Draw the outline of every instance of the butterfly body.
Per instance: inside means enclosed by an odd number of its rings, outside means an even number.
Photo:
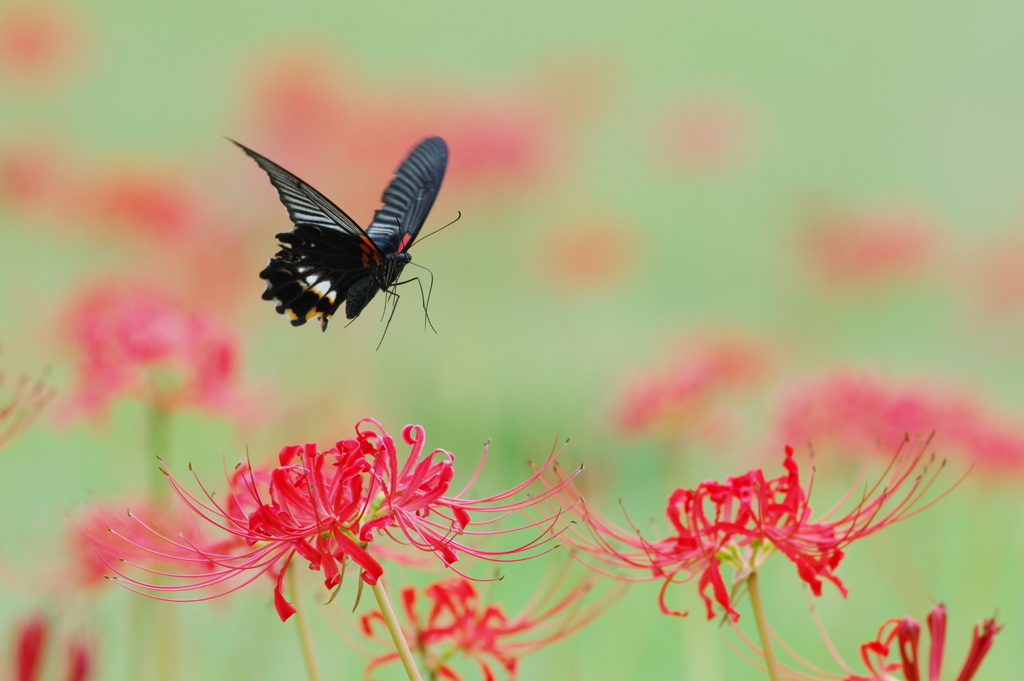
[[[431,136],[417,145],[399,167],[382,197],[383,204],[365,231],[343,211],[307,183],[252,150],[236,143],[266,171],[294,225],[292,230],[276,235],[282,246],[259,275],[267,282],[263,298],[274,302],[277,312],[287,315],[296,327],[318,316],[324,330],[335,312],[344,301],[346,317],[354,320],[380,290],[393,294],[403,269],[412,260],[408,250],[418,234],[437,195],[447,164],[447,147],[441,138]]]

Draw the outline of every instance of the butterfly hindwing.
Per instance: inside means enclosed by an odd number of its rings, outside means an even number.
[[[414,148],[395,172],[395,176],[385,190],[382,197],[383,206],[375,212],[374,217],[366,231],[369,236],[384,253],[404,252],[417,236],[432,206],[440,188],[446,168],[448,153],[447,144],[439,137],[431,137],[424,140]]]

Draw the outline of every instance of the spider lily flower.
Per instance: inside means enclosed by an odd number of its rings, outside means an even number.
[[[438,449],[424,455],[425,435],[421,426],[406,426],[402,438],[412,451],[400,467],[394,441],[376,420],[365,419],[356,424],[356,434],[321,453],[314,444],[287,446],[279,452],[277,466],[255,469],[242,465],[230,477],[227,499],[220,501],[197,480],[201,492],[193,493],[165,469],[168,481],[186,508],[226,537],[221,544],[202,546],[183,536],[174,538],[142,519],[138,520],[155,538],[130,544],[151,554],[148,564],[175,558],[191,569],[167,573],[130,560],[126,563],[160,577],[153,584],[129,575],[113,561],[105,560],[119,584],[161,600],[205,600],[233,592],[266,573],[275,579],[275,608],[283,621],[296,611],[283,594],[283,579],[296,553],[323,576],[326,589],[338,590],[348,561],[359,567],[361,581],[374,586],[384,572],[378,557],[395,557],[393,545],[377,555],[373,542],[383,536],[415,551],[431,553],[450,569],[464,554],[496,562],[517,561],[547,553],[559,514],[509,529],[484,529],[498,520],[556,497],[562,485],[519,501],[513,500],[553,465],[560,451],[555,449],[533,475],[511,489],[483,499],[465,496],[481,468],[459,494],[451,495],[448,490],[454,474],[454,454]],[[505,550],[486,550],[467,542],[532,529],[537,534],[524,544]],[[163,595],[212,588],[215,593],[184,599]],[[152,549],[155,540],[171,548]],[[196,565],[210,566],[208,570],[195,570]]]
[[[483,602],[472,582],[459,576],[435,582],[421,590],[428,602],[424,616],[416,587],[408,586],[400,591],[404,618],[403,635],[423,661],[424,668],[429,677],[461,681],[461,677],[452,666],[451,659],[457,655],[476,662],[484,679],[494,681],[494,667],[504,669],[510,679],[515,679],[521,657],[571,635],[600,616],[621,592],[608,594],[587,605],[583,602],[594,590],[596,580],[592,577],[571,582],[565,569],[549,585],[539,588],[529,604],[514,617],[507,615],[500,605]],[[360,622],[362,633],[372,641],[383,646],[390,646],[390,636],[386,630],[378,630],[376,626],[386,624],[383,615],[377,611],[362,615]],[[368,679],[376,667],[399,660],[398,653],[390,652],[374,658],[368,663],[365,674]]]
[[[731,605],[743,581],[774,553],[782,553],[793,563],[801,580],[807,583],[815,595],[821,595],[823,580],[833,583],[845,597],[847,590],[836,573],[846,548],[855,541],[924,510],[938,498],[921,504],[942,465],[931,470],[926,441],[913,448],[906,444],[897,451],[882,477],[868,488],[844,516],[837,513],[855,493],[867,469],[833,509],[814,519],[810,502],[810,483],[805,488],[791,447],[786,447],[783,476],[767,479],[760,468],[722,482],[706,481],[691,489],[677,488],[669,497],[666,512],[670,531],[662,537],[647,538],[630,522],[626,530],[587,505],[574,510],[585,520],[582,530],[571,526],[562,536],[562,542],[574,547],[579,558],[601,572],[628,581],[664,580],[658,603],[665,614],[686,615],[670,608],[665,599],[668,585],[695,579],[709,619],[715,617],[715,602],[734,622],[740,615]],[[558,478],[548,484],[561,485],[565,495],[576,496],[575,488]],[[733,568],[732,586],[727,585],[722,573],[722,565]]]
[[[163,412],[195,406],[220,411],[238,410],[241,400],[233,393],[238,373],[238,343],[232,332],[212,315],[184,310],[156,292],[137,287],[109,286],[89,291],[74,307],[70,331],[79,355],[77,369],[78,385],[71,404],[72,410],[101,414],[116,397],[130,395],[144,400]]]
[[[943,664],[947,616],[945,606],[939,603],[928,616],[927,622],[931,643],[927,666],[927,677],[923,674],[921,658],[919,654],[920,622],[909,617],[889,620],[880,628],[876,640],[861,645],[861,657],[869,672],[868,676],[852,675],[845,677],[844,681],[890,681],[892,672],[900,670],[907,681],[939,681]],[[971,681],[991,648],[995,636],[1003,628],[992,618],[974,626],[971,645],[966,659],[957,677],[957,681]],[[888,661],[898,649],[900,662]]]

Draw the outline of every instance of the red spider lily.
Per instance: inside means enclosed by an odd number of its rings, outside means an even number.
[[[641,434],[662,425],[677,429],[681,426],[701,419],[716,396],[722,392],[754,383],[765,374],[768,361],[766,350],[753,341],[739,338],[723,338],[693,342],[683,349],[673,363],[655,373],[636,378],[625,391],[617,411],[616,420],[623,431],[630,434]]]
[[[449,662],[456,653],[477,662],[485,681],[494,681],[493,663],[506,670],[510,680],[516,678],[519,658],[571,635],[598,617],[615,598],[604,598],[584,607],[583,600],[594,590],[594,579],[580,580],[564,589],[568,572],[563,571],[550,587],[540,589],[527,607],[514,617],[509,617],[500,605],[482,603],[472,582],[459,577],[433,582],[422,591],[430,603],[425,619],[419,608],[417,589],[411,586],[403,588],[401,594],[406,625],[402,632],[414,652],[418,652],[428,674],[434,677],[460,681],[460,677]],[[382,613],[372,612],[361,617],[362,632],[380,645],[389,645],[390,639],[377,635],[374,623],[385,623]],[[367,666],[365,675],[368,679],[375,668],[399,659],[397,653],[391,652],[374,658]]]
[[[891,448],[898,446],[905,433],[937,432],[945,446],[962,453],[983,466],[999,469],[1024,466],[1024,429],[1006,420],[1001,420],[986,413],[976,400],[928,385],[900,386],[888,383],[870,375],[857,376],[846,372],[838,372],[791,388],[779,411],[777,436],[791,442],[813,442],[816,446],[833,445],[845,452],[871,451],[876,446]]]
[[[47,385],[45,379],[38,379],[34,381],[25,376],[20,376],[14,384],[12,393],[5,403],[0,403],[0,448],[4,447],[32,423],[45,406],[49,403],[53,396],[53,392]],[[4,376],[0,372],[0,385],[4,380]]]
[[[127,575],[108,561],[120,584],[162,600],[182,600],[160,595],[214,587],[217,593],[187,600],[206,600],[237,590],[266,573],[275,578],[275,606],[283,621],[296,611],[281,592],[284,575],[296,553],[308,561],[310,569],[322,571],[327,589],[338,589],[348,560],[360,567],[362,580],[373,586],[384,572],[372,544],[381,535],[419,551],[432,553],[448,568],[464,554],[499,562],[521,560],[545,553],[557,516],[507,530],[476,529],[551,498],[561,491],[562,485],[521,501],[511,501],[552,466],[560,450],[553,449],[546,462],[534,474],[512,489],[486,498],[470,499],[465,496],[480,468],[460,494],[448,495],[456,457],[440,448],[422,456],[426,436],[421,426],[406,426],[402,439],[413,448],[401,469],[394,441],[377,421],[365,418],[356,425],[356,435],[321,453],[312,443],[282,448],[277,467],[260,471],[241,466],[231,477],[228,498],[221,503],[200,484],[201,494],[193,494],[165,469],[171,487],[194,514],[240,541],[224,543],[230,550],[201,547],[185,538],[171,539],[152,526],[145,527],[174,547],[173,551],[152,551],[152,542],[130,542],[160,559],[176,558],[180,551],[192,557],[185,559],[189,565],[210,564],[210,570],[168,573],[127,561],[128,565],[183,583],[150,584]],[[463,543],[463,537],[478,539],[538,527],[541,534],[525,544],[506,550],[486,550]],[[494,516],[480,520],[473,517],[484,514]],[[384,555],[393,556],[395,551],[386,549]]]
[[[776,550],[790,559],[816,596],[821,594],[823,579],[832,582],[845,597],[847,591],[835,573],[849,544],[919,512],[938,499],[919,504],[938,474],[927,472],[931,459],[925,460],[926,442],[907,453],[902,446],[891,460],[885,474],[868,489],[850,511],[839,517],[834,516],[857,489],[853,487],[830,512],[813,519],[809,501],[810,485],[803,487],[792,448],[786,447],[785,474],[769,480],[759,468],[740,476],[727,478],[725,482],[705,481],[693,489],[678,488],[670,495],[666,511],[672,532],[663,538],[647,539],[632,525],[627,531],[587,506],[577,512],[585,518],[586,532],[570,527],[562,540],[578,549],[581,559],[589,563],[588,557],[598,561],[590,566],[606,574],[633,581],[665,580],[658,602],[665,614],[684,615],[669,608],[664,599],[668,585],[698,578],[698,588],[709,618],[713,618],[715,601],[735,621],[740,616],[732,606],[736,588]],[[727,585],[720,571],[724,563],[734,569],[733,590]],[[638,569],[647,575],[621,577],[608,568]],[[564,487],[569,495],[575,495],[574,487]]]
[[[79,355],[77,370],[78,385],[70,407],[93,414],[102,413],[114,398],[124,395],[136,396],[164,412],[194,406],[223,411],[237,411],[242,401],[233,393],[238,373],[238,343],[234,335],[219,319],[206,313],[186,311],[161,294],[143,287],[123,284],[95,287],[74,303],[71,320],[71,333]]]
[[[43,615],[35,615],[21,624],[16,631],[15,646],[15,681],[40,681],[43,677],[42,672],[46,655],[47,645],[51,629],[50,623]],[[91,645],[83,638],[79,636],[72,639],[66,648],[66,660],[62,666],[65,672],[63,678],[67,681],[85,681],[90,678],[94,663],[94,654]]]
[[[882,625],[875,640],[861,645],[861,657],[869,672],[868,676],[850,675],[843,681],[888,681],[893,671],[900,670],[907,681],[925,681],[919,654],[919,638],[921,626],[917,620],[908,617],[901,619],[892,619]],[[988,619],[979,625],[975,625],[970,649],[956,681],[971,681],[994,642],[994,637],[1002,628],[992,619]],[[931,641],[931,646],[927,669],[927,681],[939,681],[943,662],[947,616],[945,606],[939,603],[928,616],[927,623]],[[888,662],[894,643],[898,646],[901,662]]]

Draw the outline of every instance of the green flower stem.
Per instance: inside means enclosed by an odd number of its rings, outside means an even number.
[[[758,582],[758,572],[754,570],[747,579],[747,585],[756,624],[759,633],[769,678],[773,681],[779,681],[778,663],[773,646]]]
[[[298,630],[304,659],[310,681],[322,681],[322,677],[315,657],[310,629],[305,610],[301,603],[301,599],[297,586],[294,570],[288,568],[286,576],[292,598],[292,604],[296,611],[295,615],[297,619]]]
[[[145,465],[147,471],[149,471],[150,497],[154,501],[160,499],[166,491],[168,485],[165,477],[157,460],[166,461],[170,450],[170,437],[171,413],[165,408],[154,401],[150,406],[147,427],[148,450]]]
[[[422,677],[402,632],[396,616],[385,591],[382,578],[380,578],[372,588],[380,609],[410,681],[422,681]]]

